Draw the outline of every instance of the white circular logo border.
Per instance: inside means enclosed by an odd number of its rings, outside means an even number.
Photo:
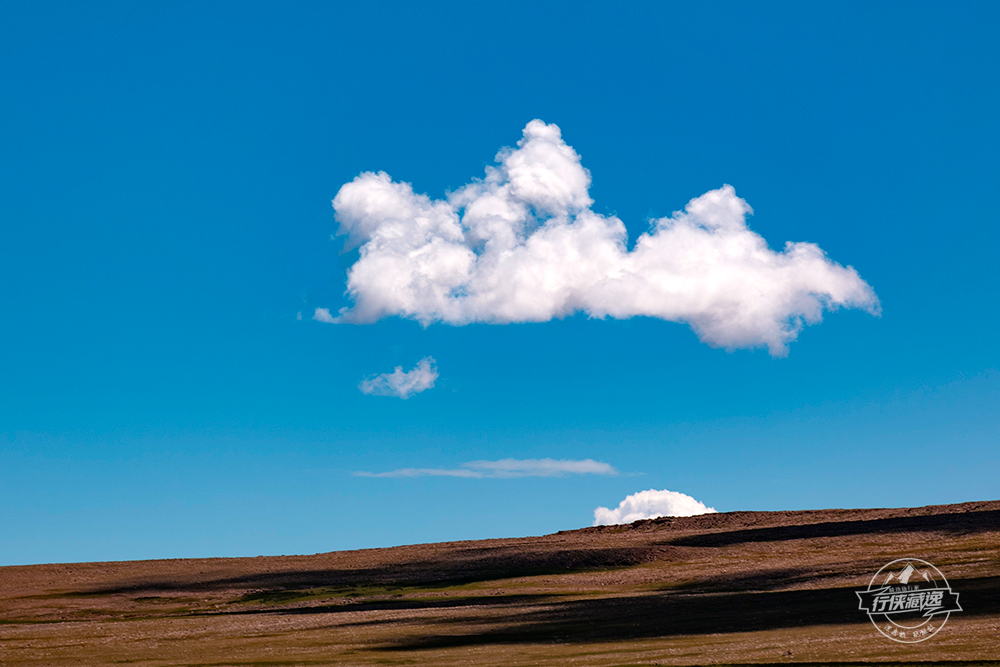
[[[891,640],[899,643],[914,644],[927,640],[936,635],[943,628],[950,616],[950,611],[942,613],[943,618],[931,631],[917,639],[907,639],[894,636],[881,627],[869,610],[868,613],[869,618],[874,626],[882,635]],[[876,579],[888,568],[898,563],[917,562],[929,567],[939,576],[947,589],[951,592],[951,587],[943,573],[933,564],[918,558],[900,558],[887,563],[874,574],[866,591],[882,588],[875,585]],[[913,627],[901,625],[895,622],[885,614],[878,614],[885,617],[887,622],[907,633],[910,633],[929,624],[934,620],[934,616],[930,616],[922,623]]]

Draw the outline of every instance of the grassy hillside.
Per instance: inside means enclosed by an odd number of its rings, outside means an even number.
[[[565,665],[868,664],[1000,665],[1000,501],[909,509],[746,512],[651,520],[624,526],[591,528],[540,537],[434,544],[300,556],[46,565],[0,568],[0,665],[219,665]],[[874,573],[889,560],[917,557],[935,564],[948,578],[963,607],[937,636],[916,645],[897,644],[881,636],[859,608],[854,591],[865,588]]]

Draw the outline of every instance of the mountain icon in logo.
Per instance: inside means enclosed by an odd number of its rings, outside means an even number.
[[[908,562],[902,570],[897,573],[890,572],[881,584],[884,586],[895,584],[901,584],[905,585],[910,583],[911,579],[915,579],[917,584],[922,580],[931,584],[936,583],[932,573],[927,569],[916,569],[911,562]]]

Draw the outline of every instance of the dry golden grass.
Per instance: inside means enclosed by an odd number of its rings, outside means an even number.
[[[910,509],[720,514],[639,522],[630,526],[593,528],[534,538],[447,543],[289,557],[153,561],[0,567],[0,665],[256,665],[569,665],[850,664],[854,663],[1000,665],[1000,501]],[[858,606],[855,594],[885,562],[911,556],[933,562],[948,578],[963,607],[938,635],[918,645],[897,644],[879,635]]]

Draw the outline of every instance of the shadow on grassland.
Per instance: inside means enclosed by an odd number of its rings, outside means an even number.
[[[668,593],[636,597],[565,601],[522,610],[515,614],[490,620],[501,627],[473,633],[458,633],[468,627],[469,618],[457,617],[439,620],[440,634],[402,640],[381,650],[413,650],[499,644],[612,642],[670,636],[762,631],[837,624],[868,623],[868,618],[859,610],[854,588],[830,588],[814,590],[691,595]],[[1000,577],[951,581],[953,590],[959,592],[964,615],[1000,615]]]
[[[870,520],[842,521],[800,525],[764,527],[693,535],[672,539],[664,543],[675,546],[698,547],[720,547],[743,543],[784,541],[828,537],[840,537],[869,534],[890,534],[924,532],[944,532],[954,534],[973,534],[983,532],[1000,531],[1000,510],[976,512],[887,518]]]
[[[303,615],[349,613],[372,611],[389,611],[476,608],[491,607],[539,605],[556,597],[544,594],[513,594],[511,595],[486,595],[429,599],[425,598],[367,599],[354,602],[256,609],[216,611],[191,614],[191,616],[288,615]],[[378,625],[380,621],[343,623],[341,627],[372,625]]]
[[[321,587],[388,586],[429,589],[530,576],[551,575],[629,567],[655,560],[670,551],[670,547],[641,546],[637,547],[581,548],[564,550],[528,551],[516,546],[506,547],[474,547],[446,552],[438,559],[424,559],[373,568],[341,569],[297,569],[215,578],[206,580],[142,579],[116,586],[95,588],[75,594],[79,596],[97,596],[119,594],[139,594],[154,595],[161,592],[226,590],[235,589],[295,590]]]

